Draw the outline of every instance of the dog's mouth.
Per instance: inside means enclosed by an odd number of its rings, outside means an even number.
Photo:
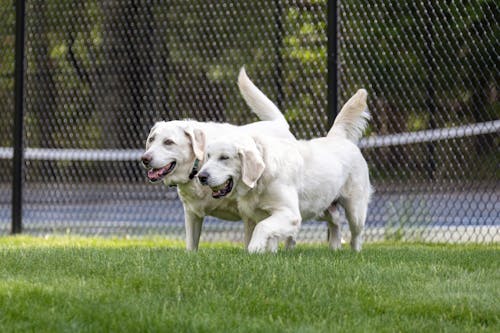
[[[172,161],[172,162],[161,168],[156,169],[154,168],[148,171],[147,174],[148,179],[152,182],[156,182],[161,180],[166,176],[173,171],[176,165],[176,161]]]
[[[215,187],[211,187],[212,193],[212,197],[215,198],[221,198],[229,194],[231,191],[233,187],[233,179],[229,178],[227,181],[222,184]]]

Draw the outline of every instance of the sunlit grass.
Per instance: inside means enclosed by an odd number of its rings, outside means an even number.
[[[198,253],[186,253],[182,242],[158,237],[126,239],[116,238],[52,237],[40,238],[23,237],[0,237],[0,332],[26,331],[47,332],[69,331],[84,332],[182,332],[186,331],[219,332],[353,332],[404,331],[425,332],[448,331],[456,332],[499,331],[500,297],[499,245],[436,245],[388,243],[367,245],[361,254],[356,254],[347,249],[337,252],[330,252],[325,244],[300,246],[292,252],[281,251],[277,254],[248,255],[240,245],[204,243]]]

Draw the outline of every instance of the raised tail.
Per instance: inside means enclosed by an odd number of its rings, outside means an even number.
[[[346,102],[337,116],[332,127],[326,137],[336,136],[340,136],[348,139],[356,143],[358,142],[367,126],[368,121],[370,118],[367,108],[367,98],[368,94],[365,89],[359,89],[354,96],[353,96]]]
[[[243,66],[239,72],[238,81],[238,85],[240,92],[247,104],[251,109],[261,120],[276,121],[282,122],[288,129],[288,124],[284,116],[275,104],[258,88],[255,85],[248,77]]]

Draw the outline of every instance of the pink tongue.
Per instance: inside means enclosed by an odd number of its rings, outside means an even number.
[[[149,170],[148,173],[148,178],[153,179],[158,178],[161,172],[161,169],[157,169],[159,170]]]

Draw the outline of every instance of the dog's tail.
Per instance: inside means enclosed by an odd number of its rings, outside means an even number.
[[[275,104],[251,81],[247,75],[244,66],[240,70],[238,78],[238,85],[240,92],[247,104],[256,115],[262,120],[282,122],[288,129],[288,124],[284,116]]]
[[[370,118],[367,108],[367,98],[368,94],[365,89],[359,89],[354,96],[353,96],[346,102],[337,116],[332,127],[326,137],[338,136],[346,138],[356,143],[358,142],[367,126],[368,121]]]

